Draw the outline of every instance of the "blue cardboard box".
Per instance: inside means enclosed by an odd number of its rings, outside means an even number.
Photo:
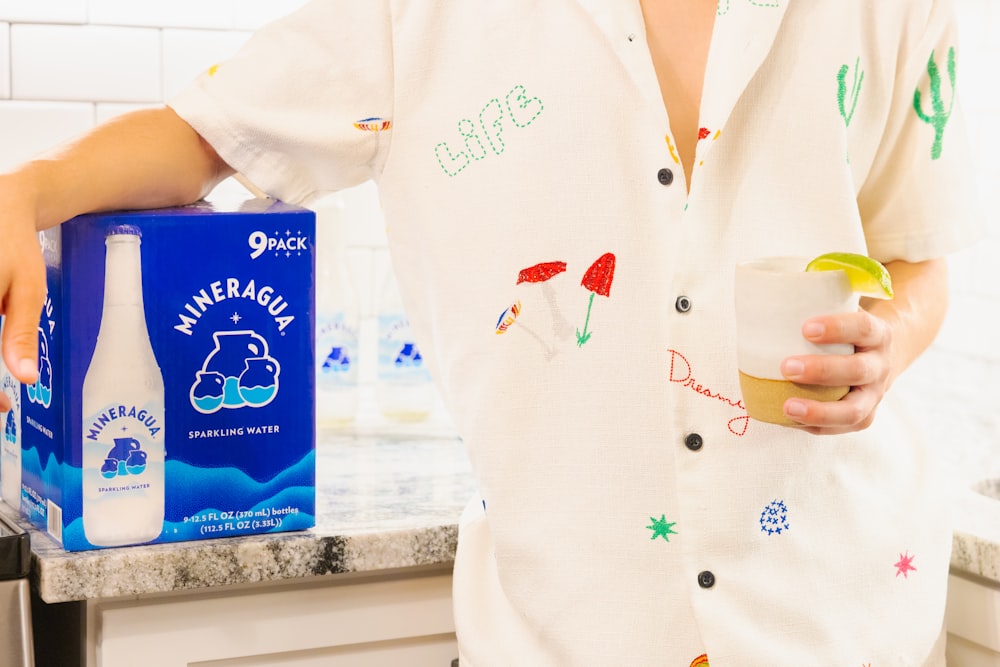
[[[305,529],[315,524],[314,328],[315,213],[269,200],[252,200],[227,206],[203,202],[179,208],[84,215],[40,235],[47,268],[48,293],[39,324],[39,381],[21,388],[21,513],[72,550]]]

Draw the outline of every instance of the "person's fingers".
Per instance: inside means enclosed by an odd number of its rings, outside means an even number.
[[[857,352],[851,355],[810,355],[790,357],[782,361],[780,369],[787,380],[802,384],[830,386],[861,386],[881,382],[888,372],[887,364],[883,355],[871,352]]]
[[[12,281],[4,301],[4,323],[2,335],[2,351],[4,360],[11,373],[22,383],[31,384],[37,380],[38,370],[37,352],[38,348],[38,323],[46,292],[44,266],[39,257],[36,262],[26,258],[16,280]]]
[[[875,392],[856,388],[839,401],[824,402],[801,399],[788,399],[784,406],[784,414],[812,433],[821,434],[843,433],[863,429],[870,425],[873,419],[878,399]]]
[[[866,348],[885,345],[890,331],[885,322],[864,311],[858,311],[853,313],[812,318],[803,323],[802,332],[804,337],[811,342],[818,344],[844,343]]]

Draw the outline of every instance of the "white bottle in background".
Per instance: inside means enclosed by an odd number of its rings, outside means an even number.
[[[408,317],[404,310],[395,275],[390,265],[378,303],[378,359],[376,397],[379,412],[387,418],[397,421],[421,421],[429,416],[433,408],[435,395],[431,377],[420,352],[415,342]]]
[[[19,510],[21,490],[21,410],[20,383],[9,371],[9,370],[0,356],[0,391],[6,394],[12,405],[11,411],[0,413],[0,497],[12,508]],[[0,337],[2,337],[3,322],[0,318]]]
[[[83,432],[82,449],[83,521],[86,540],[97,546],[114,546],[147,542],[161,535],[164,518],[164,382],[150,343],[143,305],[139,229],[130,225],[118,225],[109,230],[106,240],[106,267],[103,312],[94,353],[83,382],[82,396]]]
[[[359,333],[361,313],[359,293],[352,279],[346,253],[343,202],[338,199],[317,208],[316,243],[316,421],[320,426],[343,426],[355,420],[359,401],[359,362],[360,358]]]

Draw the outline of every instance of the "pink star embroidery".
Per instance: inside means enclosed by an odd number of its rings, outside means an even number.
[[[908,578],[908,572],[917,570],[911,563],[914,557],[913,555],[908,555],[908,551],[900,555],[900,560],[893,565],[898,569],[896,574],[897,578],[901,573],[906,578]]]

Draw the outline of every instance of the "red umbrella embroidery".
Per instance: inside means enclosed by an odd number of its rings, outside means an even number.
[[[590,338],[592,334],[588,329],[590,314],[595,295],[609,297],[610,289],[613,280],[615,265],[615,255],[611,253],[606,253],[593,263],[584,275],[581,285],[591,292],[585,324],[582,334],[578,329],[576,333],[578,346],[582,347]]]

